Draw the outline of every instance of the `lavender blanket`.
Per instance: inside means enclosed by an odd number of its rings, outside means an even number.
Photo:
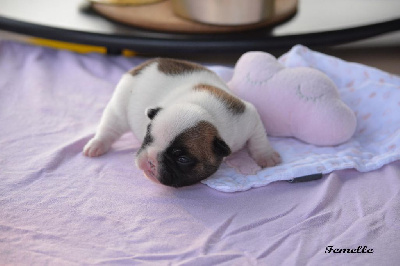
[[[179,189],[170,188],[150,183],[133,164],[134,153],[139,144],[131,134],[124,135],[113,147],[111,152],[99,158],[82,157],[82,147],[93,134],[101,113],[122,73],[142,60],[138,58],[108,57],[96,54],[83,55],[3,41],[0,45],[0,265],[80,265],[85,264],[120,265],[319,265],[351,264],[356,265],[394,265],[399,262],[400,239],[400,162],[393,162],[376,171],[365,173],[349,170],[336,171],[319,181],[295,184],[276,182],[264,187],[238,193],[221,193],[202,184]]]

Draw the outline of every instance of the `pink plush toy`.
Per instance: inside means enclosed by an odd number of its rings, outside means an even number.
[[[335,84],[323,73],[315,69],[304,67],[286,68],[282,65],[270,54],[262,52],[249,52],[242,55],[236,64],[233,77],[228,85],[235,94],[241,98],[254,104],[258,110],[267,132],[270,136],[294,137],[308,143],[318,145],[337,145],[350,139],[356,130],[356,117],[352,110],[341,100]]]

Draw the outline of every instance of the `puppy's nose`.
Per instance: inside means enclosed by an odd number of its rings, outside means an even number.
[[[152,158],[148,158],[148,165],[151,170],[156,170],[157,166],[157,164],[156,160],[155,160]]]
[[[152,181],[156,183],[160,183],[160,182],[157,178],[157,164],[156,160],[149,158],[147,158],[147,162],[145,162],[145,166],[143,170],[144,172],[146,177]]]

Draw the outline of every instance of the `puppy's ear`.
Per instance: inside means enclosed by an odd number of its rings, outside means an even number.
[[[150,108],[146,109],[146,114],[148,117],[148,118],[152,120],[162,108],[158,107],[154,108]]]
[[[213,143],[213,149],[216,154],[221,156],[224,157],[225,157],[231,154],[231,150],[227,144],[221,139],[217,137],[215,137]]]

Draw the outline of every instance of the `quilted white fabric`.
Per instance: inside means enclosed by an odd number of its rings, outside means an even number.
[[[371,171],[379,168],[386,164],[400,159],[400,78],[396,76],[371,67],[355,63],[350,63],[337,58],[313,51],[298,44],[278,60],[287,67],[307,66],[318,69],[328,75],[336,84],[343,100],[355,113],[357,117],[357,128],[356,132],[350,141],[335,147],[319,147],[302,142],[293,138],[270,138],[272,145],[282,155],[283,164],[271,168],[260,169],[248,155],[247,151],[243,150],[227,158],[216,174],[202,182],[212,188],[226,192],[244,191],[256,187],[264,186],[274,181],[287,180],[308,175],[320,173],[326,174],[336,170],[354,168],[361,172]],[[233,72],[232,68],[218,67],[209,67],[227,81],[231,78]]]

